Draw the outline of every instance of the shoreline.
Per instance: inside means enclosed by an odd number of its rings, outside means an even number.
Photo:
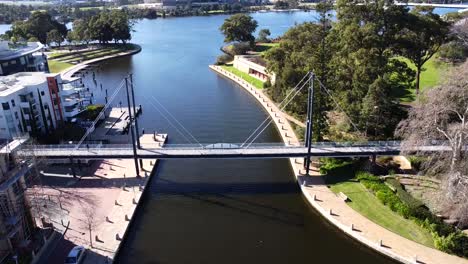
[[[70,80],[74,78],[73,75],[77,72],[86,68],[93,64],[102,62],[108,60],[132,55],[137,54],[142,50],[141,46],[136,44],[132,44],[137,48],[129,51],[123,52],[102,57],[82,62],[64,70],[58,73],[61,76],[62,80]]]
[[[400,236],[380,226],[361,215],[350,207],[340,198],[327,187],[320,176],[316,175],[310,176],[305,176],[303,172],[303,159],[290,158],[289,160],[293,171],[302,193],[309,205],[313,207],[320,215],[337,228],[344,234],[352,238],[378,253],[402,263],[406,263],[410,264],[417,263],[436,263],[467,264],[468,260],[452,255],[443,252],[436,249],[430,248]],[[209,68],[222,76],[227,78],[233,81],[251,94],[262,106],[272,119],[284,143],[289,144],[298,144],[298,140],[292,128],[276,105],[260,90],[254,87],[242,79],[216,65],[209,65]]]

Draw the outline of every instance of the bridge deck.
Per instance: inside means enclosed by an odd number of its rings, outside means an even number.
[[[216,145],[198,146],[170,146],[162,148],[158,146],[147,146],[137,150],[137,157],[143,159],[172,159],[183,158],[188,159],[225,158],[286,158],[303,157],[307,156],[307,148],[302,146],[280,145],[259,145],[247,147],[239,147],[233,144]],[[92,159],[121,158],[133,158],[133,151],[130,145],[103,145],[100,147],[89,146],[76,149],[66,145],[56,145],[49,147],[45,146],[34,148],[26,148],[16,151],[16,154],[20,156],[37,156],[51,158],[58,158],[62,159],[71,157],[75,158]],[[311,156],[318,157],[354,157],[376,155],[384,155],[386,156],[397,155],[401,152],[401,148],[399,144],[389,145],[371,145],[349,146],[314,145],[311,150]],[[429,151],[445,151],[449,148],[445,146],[428,146],[426,147],[419,147],[418,150]]]

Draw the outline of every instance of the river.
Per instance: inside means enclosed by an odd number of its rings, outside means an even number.
[[[340,234],[323,220],[307,205],[300,192],[287,160],[182,160],[161,162],[140,208],[133,221],[117,263],[328,263],[394,263]],[[185,139],[172,127],[154,107],[157,103],[152,95],[200,142],[208,143],[229,142],[243,142],[254,128],[266,118],[266,114],[255,100],[232,82],[217,75],[208,68],[220,53],[219,48],[224,42],[218,28],[227,16],[214,16],[143,20],[136,24],[133,42],[142,45],[142,52],[132,57],[109,61],[99,74],[98,81],[104,83],[105,88],[112,89],[126,72],[134,72],[137,102],[143,105],[143,113],[140,126],[148,132],[156,131],[169,133],[169,143],[186,143]],[[259,28],[269,28],[273,37],[279,36],[296,23],[315,19],[315,12],[282,12],[278,13],[256,13],[252,15],[259,23]],[[256,142],[279,142],[280,138],[275,128],[270,126]]]
[[[181,160],[161,162],[150,184],[120,252],[118,263],[298,263],[350,263],[373,264],[394,262],[372,251],[337,231],[308,206],[301,194],[287,160]],[[224,42],[218,29],[227,16],[218,16],[174,18],[140,21],[136,24],[132,42],[142,45],[142,52],[134,56],[108,61],[98,75],[98,81],[111,91],[128,71],[134,73],[137,103],[143,105],[143,114],[140,119],[140,127],[149,132],[157,131],[169,133],[169,143],[186,143],[186,139],[175,130],[154,107],[160,102],[199,141],[204,143],[241,142],[266,118],[266,114],[258,103],[234,83],[219,76],[208,68],[220,53],[219,48]],[[259,29],[269,28],[273,37],[279,36],[296,23],[313,20],[318,16],[315,12],[252,13],[259,24]],[[269,127],[256,142],[277,142],[281,139],[274,127]]]

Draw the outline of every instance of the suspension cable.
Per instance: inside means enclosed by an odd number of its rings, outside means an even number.
[[[122,79],[122,80],[118,86],[118,87],[111,96],[107,103],[106,103],[104,107],[99,114],[95,119],[91,125],[87,130],[86,132],[75,146],[74,150],[77,150],[83,142],[92,131],[92,128],[95,128],[95,126],[100,119],[104,115],[106,110],[108,109],[111,104],[111,103],[118,93],[122,88],[123,87],[125,82],[123,81],[126,79]]]
[[[259,129],[270,119],[272,118],[270,117],[272,116],[268,115],[267,116],[259,126],[248,136],[242,144],[241,147],[251,138],[252,138]],[[303,77],[296,85],[286,96],[278,105],[278,107],[280,107],[297,88],[304,80],[308,75],[308,73],[303,76]],[[304,84],[302,84],[302,86],[298,89],[301,90],[304,86]]]
[[[156,111],[160,113],[163,118],[182,136],[185,140],[191,144],[193,143],[185,136],[185,134],[180,131],[171,121],[165,115],[165,114],[160,111],[154,103],[146,98],[146,99],[153,107]]]
[[[325,91],[332,100],[334,103],[339,109],[341,111],[345,114],[346,117],[354,128],[358,133],[363,134],[358,128],[356,124],[353,122],[351,118],[347,113],[339,104],[328,89],[327,89],[319,79],[317,79],[321,88]]]
[[[170,116],[181,128],[184,131],[197,143],[201,146],[203,146],[194,136],[191,132],[186,129],[163,105],[152,95],[152,99]]]
[[[285,105],[280,108],[280,111],[283,111],[288,104],[296,97],[303,88],[307,82],[304,82],[304,83],[301,88],[297,90],[295,94],[291,97]],[[257,135],[246,147],[247,148],[256,140],[273,121],[273,119],[270,119],[270,121],[268,123]]]

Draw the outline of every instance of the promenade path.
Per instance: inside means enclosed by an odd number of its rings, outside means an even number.
[[[73,67],[66,69],[61,72],[60,73],[62,80],[71,80],[75,77],[73,75],[78,72],[78,71],[83,70],[88,67],[92,64],[96,63],[115,58],[131,55],[135,54],[141,51],[141,47],[140,46],[136,46],[137,48],[132,50],[120,52],[115,54],[105,56],[89,60],[87,60],[73,66]]]
[[[434,264],[468,264],[468,260],[439,251],[414,242],[398,235],[382,227],[366,218],[347,205],[345,201],[329,189],[324,182],[323,177],[319,175],[317,168],[312,168],[313,176],[306,176],[303,163],[303,159],[295,158],[291,158],[290,161],[295,175],[303,193],[308,202],[329,221],[346,234],[381,253],[400,261],[401,262],[411,264],[417,263]],[[293,131],[292,127],[287,123],[281,122],[285,120],[278,114],[280,111],[270,99],[260,91],[254,88],[249,84],[243,80],[217,66],[212,65],[210,68],[222,75],[232,80],[245,89],[256,98],[272,118],[284,142],[299,142]]]
[[[62,264],[66,256],[73,246],[79,245],[87,248],[87,255],[82,263],[91,264],[111,263],[118,251],[124,238],[131,220],[140,201],[153,169],[157,165],[157,160],[142,160],[143,166],[140,170],[141,177],[137,178],[133,159],[108,159],[94,162],[91,167],[76,168],[79,178],[74,178],[69,175],[69,165],[63,166],[55,166],[47,169],[42,178],[43,186],[30,191],[32,195],[39,196],[34,199],[39,206],[33,206],[33,208],[48,208],[40,214],[45,216],[47,222],[53,223],[55,229],[62,233],[64,233],[69,222],[69,227],[63,239],[56,248],[51,248],[52,252],[44,263],[51,264]],[[153,135],[145,134],[140,137],[142,146],[154,143]],[[168,136],[159,134],[155,140],[164,143]],[[89,232],[89,226],[91,226],[92,232],[91,238]]]

